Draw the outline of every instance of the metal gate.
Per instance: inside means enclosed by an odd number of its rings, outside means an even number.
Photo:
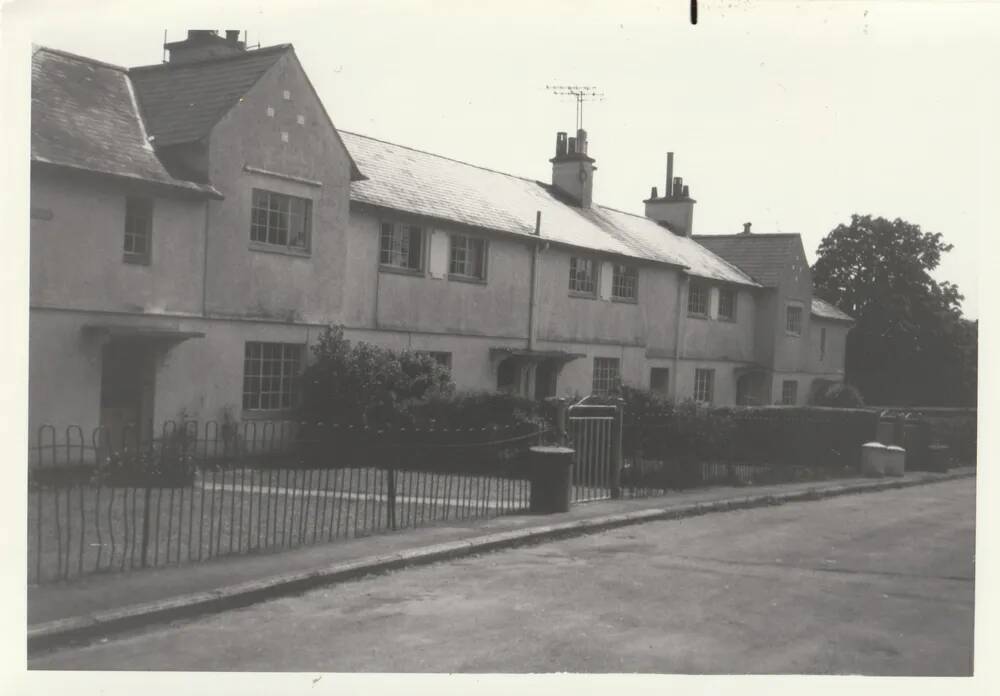
[[[621,497],[620,481],[622,457],[622,407],[614,405],[588,405],[584,401],[568,407],[566,414],[567,434],[570,446],[575,450],[573,474],[573,503]]]

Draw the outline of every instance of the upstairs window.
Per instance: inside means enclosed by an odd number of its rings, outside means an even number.
[[[737,291],[731,288],[720,288],[719,292],[718,315],[718,319],[723,320],[734,321],[736,317]]]
[[[594,358],[592,393],[596,395],[603,395],[615,393],[619,390],[620,382],[620,360],[617,358]]]
[[[705,403],[711,403],[713,398],[715,369],[695,369],[695,381],[693,397],[694,401]]]
[[[153,204],[152,199],[133,197],[127,197],[126,202],[124,240],[123,244],[124,258],[125,262],[147,265],[151,262],[151,255]]]
[[[245,349],[243,395],[243,408],[249,410],[286,410],[295,407],[297,392],[296,385],[299,375],[303,346],[298,344],[255,342],[246,342]]]
[[[423,230],[418,226],[384,222],[381,227],[380,248],[380,264],[385,267],[417,272],[423,269]]]
[[[622,264],[614,264],[613,268],[612,291],[612,299],[637,301],[637,291],[638,271],[636,267]]]
[[[596,287],[596,264],[593,259],[578,257],[572,257],[570,260],[569,289],[571,292],[588,295],[594,295]]]
[[[486,262],[486,243],[483,239],[459,235],[450,235],[450,253],[449,274],[462,279],[485,280]]]
[[[276,248],[306,252],[310,251],[311,223],[311,204],[310,200],[254,188],[252,202],[251,231],[251,242]]]
[[[801,306],[795,305],[788,305],[786,309],[786,333],[797,336],[801,335],[802,329],[802,316],[803,310]]]
[[[708,288],[705,284],[698,282],[692,280],[689,285],[688,304],[688,314],[698,316],[707,316],[708,312]]]

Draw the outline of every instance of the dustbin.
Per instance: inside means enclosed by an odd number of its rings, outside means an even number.
[[[884,472],[886,476],[904,476],[906,451],[901,447],[893,445],[886,448],[883,455],[885,463]]]
[[[862,452],[861,465],[862,475],[869,477],[881,477],[885,475],[885,460],[887,447],[880,442],[870,442],[862,445]]]
[[[536,446],[530,448],[529,462],[530,472],[530,512],[541,514],[549,514],[569,511],[572,497],[572,473],[574,449],[556,446]]]

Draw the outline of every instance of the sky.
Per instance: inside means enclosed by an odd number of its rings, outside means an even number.
[[[246,29],[250,44],[292,44],[337,127],[511,173],[547,181],[556,132],[575,128],[575,103],[545,89],[552,84],[594,85],[604,99],[585,106],[584,123],[596,163],[595,201],[640,215],[651,186],[664,186],[666,152],[675,151],[675,175],[682,176],[695,200],[695,234],[736,233],[749,221],[755,232],[798,232],[811,262],[822,237],[854,213],[904,218],[954,245],[935,276],[960,286],[966,315],[978,317],[981,246],[994,188],[985,181],[996,158],[987,155],[1000,114],[995,71],[1000,62],[1000,4],[985,2],[699,2],[699,24],[690,24],[687,1],[547,2],[462,3],[451,0],[343,2],[219,3],[206,15],[202,3],[174,0],[168,9],[136,12],[134,3],[19,0],[3,6],[4,28],[19,27],[17,38],[128,66],[160,62],[165,29],[169,40],[182,39],[187,28]]]

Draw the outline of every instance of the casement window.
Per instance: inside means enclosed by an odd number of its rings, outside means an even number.
[[[592,393],[596,395],[603,395],[615,393],[619,390],[620,384],[620,360],[617,358],[599,358],[594,358]]]
[[[303,352],[303,346],[299,344],[247,342],[245,348],[243,394],[243,408],[250,410],[285,410],[296,407],[297,389],[297,381],[299,377]]]
[[[572,257],[570,261],[569,284],[569,290],[574,293],[590,295],[594,295],[596,291],[596,283],[597,267],[596,263],[593,259],[581,257]]]
[[[453,234],[450,238],[450,251],[449,274],[460,279],[486,280],[486,257],[487,245],[485,240],[478,238]]]
[[[802,320],[803,310],[801,306],[790,304],[786,307],[786,333],[797,336],[801,335],[802,329]]]
[[[688,315],[707,316],[708,312],[708,305],[709,289],[706,284],[698,282],[692,280],[689,284],[688,303]]]
[[[311,224],[311,212],[312,202],[306,199],[254,188],[252,195],[252,208],[250,238],[253,243],[275,248],[304,252],[310,252]]]
[[[820,344],[819,348],[820,352],[820,359],[821,361],[825,359],[826,339],[826,328],[822,327],[820,330]]]
[[[650,390],[655,393],[662,395],[668,394],[669,388],[669,368],[654,367],[650,369]]]
[[[695,369],[695,380],[693,398],[695,402],[711,403],[713,399],[715,369]]]
[[[125,262],[149,265],[151,260],[153,209],[152,199],[133,197],[127,197],[126,201],[123,249]]]
[[[782,383],[782,388],[781,405],[795,405],[797,402],[797,394],[798,382],[795,380],[784,380]]]
[[[425,355],[435,360],[440,365],[444,367],[450,371],[452,363],[452,353],[444,351],[417,351],[418,354]]]
[[[637,293],[638,271],[637,267],[621,264],[613,264],[612,295],[613,299],[624,300],[637,300]]]
[[[395,223],[385,222],[381,225],[380,248],[380,265],[389,268],[412,271],[421,271],[423,267],[423,243],[424,235],[422,227]]]
[[[719,289],[718,310],[717,316],[721,320],[733,321],[736,317],[737,299],[737,293],[735,289],[723,287]]]

